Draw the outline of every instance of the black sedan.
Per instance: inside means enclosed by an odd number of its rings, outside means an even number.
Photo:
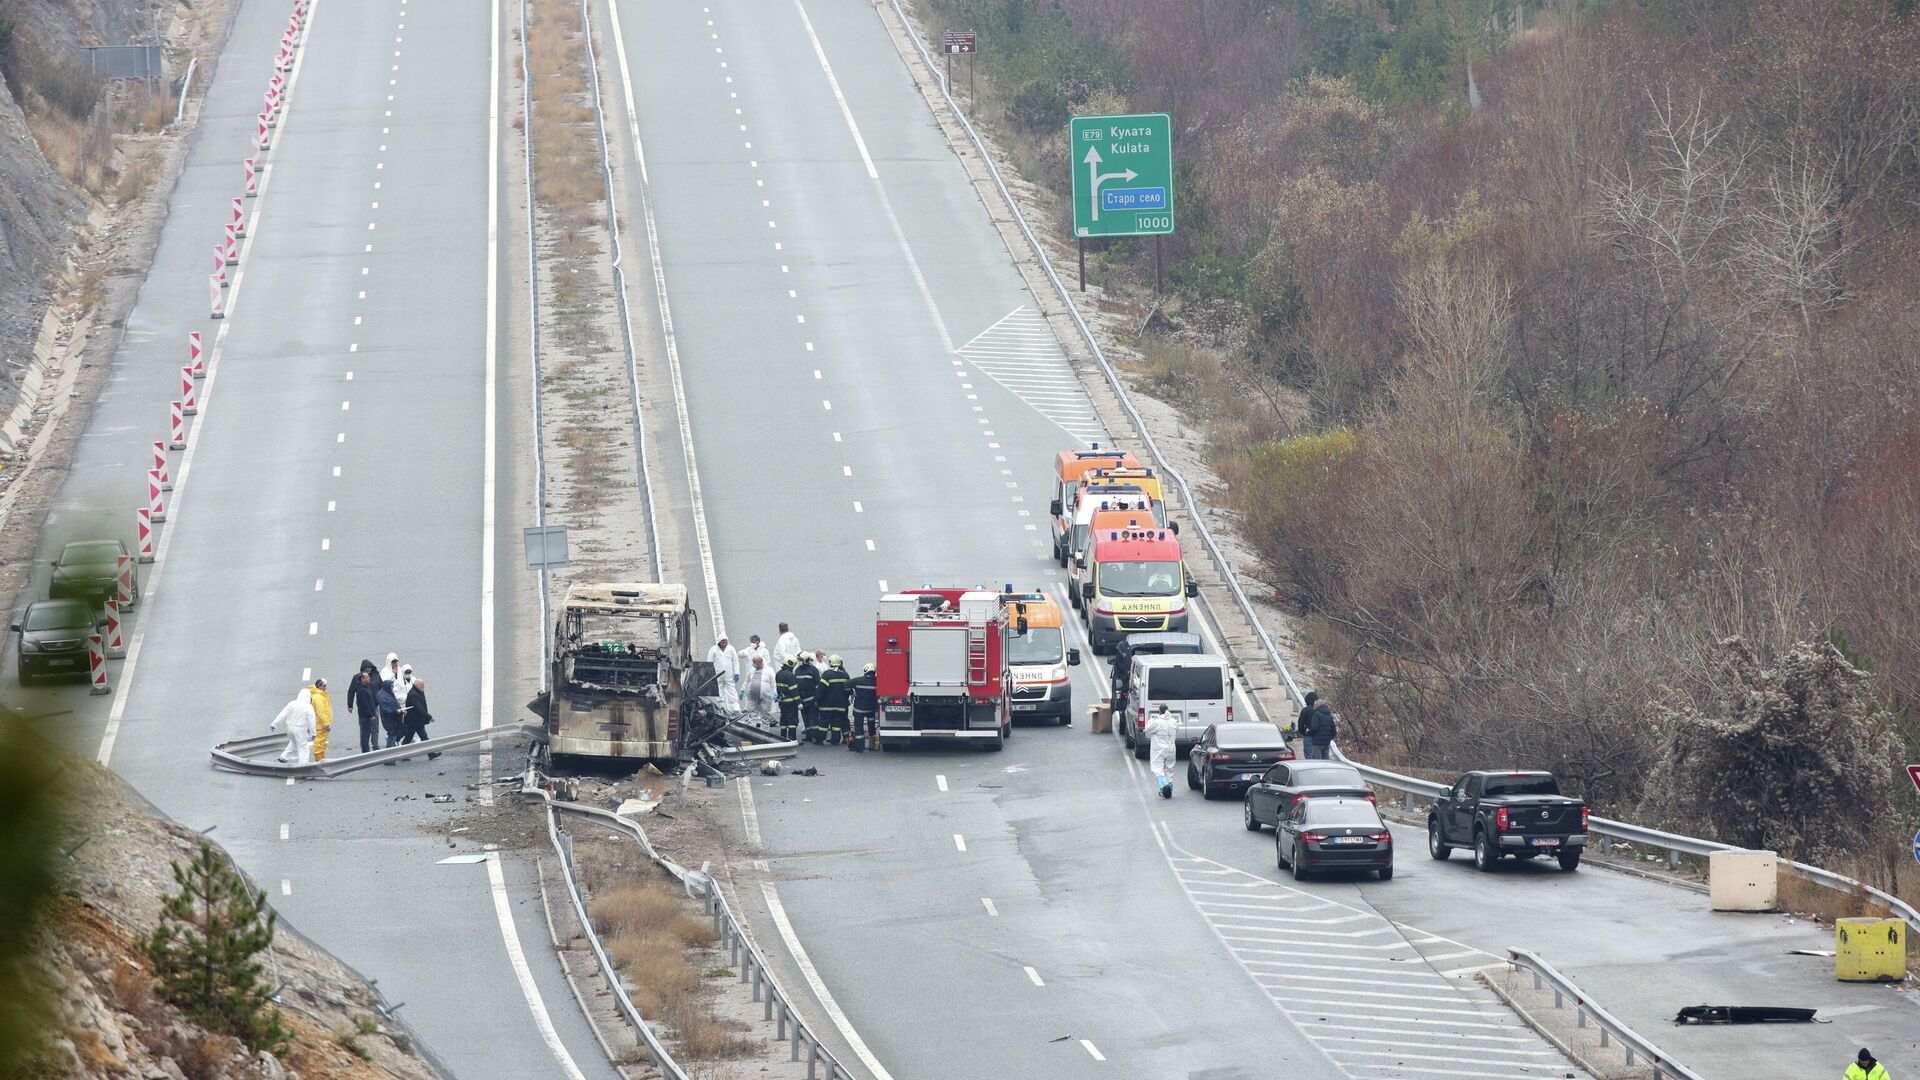
[[[1297,801],[1275,829],[1276,861],[1278,868],[1291,868],[1295,880],[1302,880],[1315,871],[1326,869],[1373,870],[1383,882],[1393,877],[1392,837],[1372,802],[1357,798],[1315,797]]]
[[[1294,754],[1277,728],[1266,722],[1230,722],[1210,726],[1190,750],[1187,777],[1188,786],[1212,800],[1219,791],[1237,792],[1263,775],[1274,762],[1293,760]]]
[[[79,541],[66,544],[53,564],[52,578],[49,587],[49,598],[73,597],[103,602],[117,592],[118,558],[129,555],[125,544],[118,540]],[[135,603],[139,600],[137,576],[132,594]]]
[[[60,675],[83,678],[89,675],[87,639],[101,623],[98,609],[89,601],[74,599],[35,601],[29,605],[20,622],[11,625],[10,631],[20,636],[18,651],[18,676],[21,686],[29,685],[36,677]]]
[[[1263,826],[1274,826],[1286,810],[1303,798],[1323,796],[1341,796],[1373,800],[1374,796],[1357,770],[1346,764],[1317,759],[1283,763],[1274,766],[1257,782],[1248,787],[1243,802],[1244,824],[1249,831],[1257,831]]]

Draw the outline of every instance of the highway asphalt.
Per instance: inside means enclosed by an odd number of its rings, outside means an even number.
[[[6,692],[79,753],[104,759],[171,817],[215,832],[291,924],[372,978],[427,1051],[456,1076],[612,1076],[552,956],[531,862],[509,857],[497,868],[438,861],[505,838],[474,833],[467,800],[489,780],[475,749],[328,782],[293,784],[210,771],[206,749],[216,741],[261,733],[310,672],[330,679],[341,716],[332,740],[335,757],[358,748],[344,693],[359,660],[398,651],[428,683],[439,731],[467,730],[479,723],[487,353],[491,36],[487,5],[318,2],[261,196],[225,323],[208,320],[206,280],[213,244],[242,185],[242,162],[290,3],[246,2],[215,73],[154,263],[44,539],[48,555],[73,536],[131,536],[151,439],[162,435],[190,330],[202,330],[213,367],[192,432],[191,467],[172,454],[173,493],[160,564],[140,569],[150,585],[136,621],[138,657],[111,664],[115,696],[95,699],[74,685]],[[550,1035],[535,1021],[534,996],[550,1015]]]

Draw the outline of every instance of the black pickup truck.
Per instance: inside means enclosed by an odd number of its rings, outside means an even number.
[[[1562,795],[1552,774],[1538,771],[1475,771],[1464,774],[1434,803],[1428,818],[1429,851],[1434,860],[1446,860],[1455,846],[1471,848],[1477,869],[1492,873],[1503,856],[1531,859],[1548,855],[1556,856],[1563,871],[1576,870],[1586,843],[1589,811],[1583,801]]]

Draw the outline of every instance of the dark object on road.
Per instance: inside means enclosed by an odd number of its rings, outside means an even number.
[[[1679,1024],[1707,1024],[1712,1025],[1792,1022],[1816,1022],[1816,1009],[1780,1007],[1723,1006],[1700,1005],[1681,1008],[1673,1021]]]
[[[75,597],[103,602],[116,594],[119,568],[118,559],[129,554],[125,544],[119,540],[74,541],[64,546],[59,557],[54,561],[49,590],[49,598]],[[137,571],[131,595],[137,604],[139,595]]]
[[[1209,727],[1188,753],[1187,781],[1190,789],[1201,791],[1206,799],[1213,799],[1218,792],[1238,793],[1262,776],[1273,763],[1290,760],[1295,756],[1280,731],[1272,724],[1256,722],[1220,724]]]
[[[1341,868],[1375,871],[1383,882],[1393,877],[1392,837],[1373,803],[1361,798],[1310,798],[1295,803],[1275,829],[1276,865],[1282,869],[1291,867],[1294,878],[1299,881],[1315,870]]]
[[[1249,831],[1256,831],[1263,826],[1273,826],[1286,810],[1302,799],[1313,797],[1347,797],[1374,801],[1375,797],[1356,768],[1342,763],[1318,760],[1285,762],[1274,765],[1261,779],[1247,788],[1243,806],[1244,824]]]
[[[17,658],[19,683],[24,687],[39,677],[62,675],[86,679],[89,674],[87,639],[103,623],[98,608],[86,599],[53,599],[30,603],[20,622],[10,625],[10,631],[20,636]]]
[[[1552,774],[1542,771],[1475,771],[1464,774],[1433,806],[1428,817],[1429,851],[1434,860],[1446,860],[1454,846],[1471,847],[1476,868],[1492,873],[1504,856],[1530,859],[1551,854],[1565,871],[1576,870],[1587,840],[1589,810],[1583,801],[1562,795]]]

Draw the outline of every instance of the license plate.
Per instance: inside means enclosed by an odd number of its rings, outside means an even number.
[[[1336,845],[1355,845],[1362,844],[1367,842],[1367,838],[1358,836],[1342,836],[1331,838],[1328,843]]]
[[[1012,711],[1019,712],[1031,712],[1037,710],[1039,704],[1012,704]]]
[[[1238,774],[1237,779],[1243,781],[1256,780],[1261,774],[1257,772],[1245,773]]]
[[[77,668],[79,664],[78,660],[74,658],[56,658],[48,661],[46,665],[50,668]]]
[[[1559,846],[1560,840],[1553,838],[1533,838],[1530,842],[1533,847],[1554,847]]]

